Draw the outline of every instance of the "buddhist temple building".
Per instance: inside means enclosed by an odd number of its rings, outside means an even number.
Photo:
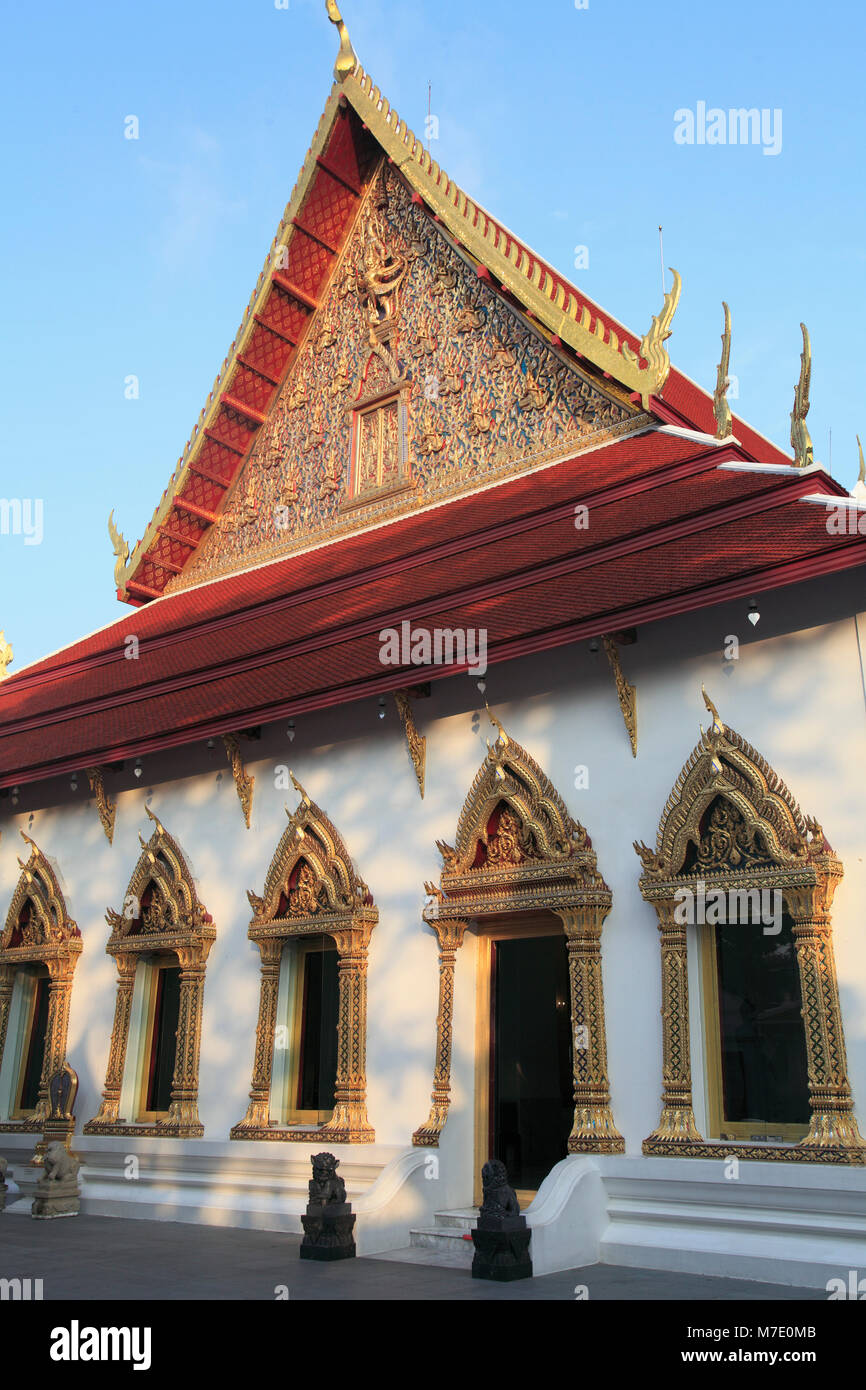
[[[706,333],[723,339],[717,380],[697,386],[672,365],[681,277],[672,270],[638,333],[615,321],[448,178],[360,65],[334,0],[327,3],[340,43],[331,93],[231,348],[160,502],[134,547],[110,518],[120,616],[108,626],[0,681],[0,1148],[23,1191],[48,1108],[48,1080],[66,1060],[79,1075],[76,1133],[84,1212],[299,1232],[313,1153],[335,1153],[356,1213],[359,1253],[456,1251],[479,1197],[482,1164],[502,1160],[529,1220],[535,1273],[605,1262],[815,1286],[866,1263],[866,893],[865,497],[849,494],[815,459],[807,423],[812,346],[793,306],[791,343],[803,346],[786,450],[733,415],[726,396],[733,331],[727,305]]]

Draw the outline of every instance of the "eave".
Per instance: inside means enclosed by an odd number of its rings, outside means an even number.
[[[49,778],[90,765],[101,765],[405,687],[407,683],[451,677],[456,667],[384,668],[378,660],[378,632],[406,620],[431,626],[487,628],[491,664],[861,564],[866,560],[866,542],[855,537],[831,538],[812,497],[823,493],[831,501],[844,494],[821,472],[802,476],[726,470],[720,464],[744,459],[738,446],[701,448],[692,441],[656,430],[596,451],[589,470],[585,455],[550,469],[542,492],[525,476],[387,527],[163,598],[103,632],[4,681],[0,693],[0,787]],[[593,527],[584,536],[574,530],[575,501],[592,507]],[[127,626],[141,638],[141,660],[123,659]]]

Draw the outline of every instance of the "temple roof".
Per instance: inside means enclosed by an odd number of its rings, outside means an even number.
[[[116,550],[118,597],[137,606],[152,601],[176,585],[223,514],[224,505],[275,408],[281,390],[304,344],[316,333],[321,307],[378,162],[384,157],[401,178],[437,233],[447,235],[486,286],[519,311],[560,355],[600,382],[616,383],[641,408],[660,421],[713,431],[712,397],[671,367],[665,343],[679,296],[679,276],[643,335],[625,329],[465,193],[437,164],[355,59],[336,6],[328,3],[329,16],[340,29],[342,42],[334,84],[303,166],[242,319],[238,334],[153,517],[131,554],[112,524]],[[736,419],[733,432],[754,457],[779,464],[791,459]]]
[[[407,622],[434,628],[486,629],[489,665],[864,564],[866,537],[828,529],[825,499],[847,501],[847,493],[818,466],[802,467],[737,418],[726,431],[719,385],[713,398],[670,365],[665,347],[678,281],[644,337],[629,333],[543,262],[446,178],[359,66],[340,20],[338,77],[235,343],[155,516],[128,560],[118,536],[117,591],[136,611],[0,682],[0,789],[99,766],[452,675],[460,666],[383,666],[379,633]],[[311,337],[321,306],[338,300],[357,314],[357,300],[336,281],[370,206],[377,179],[400,235],[430,242],[407,301],[425,304],[434,270],[456,277],[455,311],[478,318],[471,357],[462,328],[448,330],[464,355],[451,441],[464,472],[477,454],[495,462],[489,434],[461,430],[476,375],[495,377],[502,416],[512,410],[525,437],[541,421],[526,452],[437,493],[438,478],[453,466],[445,450],[418,465],[435,484],[411,497],[403,511],[340,508],[326,495],[317,531],[301,528],[283,552],[232,549],[240,480],[279,474],[257,440],[305,360],[321,373],[311,395],[328,388],[332,421],[353,413],[334,386],[338,368]],[[529,387],[525,361],[496,376],[497,327],[507,320],[553,384],[547,410],[513,404]],[[331,482],[324,448],[315,455],[318,481]],[[213,550],[228,563],[211,570],[201,557]],[[808,404],[806,355],[798,395]],[[396,381],[401,390],[420,389],[409,373]],[[576,526],[576,509],[587,508],[592,525]]]

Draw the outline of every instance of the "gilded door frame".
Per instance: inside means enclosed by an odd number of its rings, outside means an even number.
[[[429,1118],[412,1136],[413,1146],[437,1147],[450,1107],[454,974],[457,952],[470,925],[504,914],[549,911],[560,918],[567,938],[574,1052],[575,1117],[567,1148],[569,1153],[622,1153],[626,1147],[612,1120],[608,1075],[600,943],[603,922],[611,908],[612,896],[597,868],[597,859],[585,829],[570,816],[561,797],[536,763],[491,714],[498,734],[473,782],[458,823],[455,848],[437,841],[444,865],[439,884],[425,884],[429,902],[421,916],[438,935],[440,976],[433,1086]],[[508,823],[487,834],[494,811],[503,803],[509,813]]]

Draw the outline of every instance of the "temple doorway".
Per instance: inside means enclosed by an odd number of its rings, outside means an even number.
[[[567,1155],[567,1143],[574,1119],[573,1065],[567,945],[561,922],[551,913],[529,918],[524,914],[479,925],[479,1056],[476,1128],[476,1193],[480,1192],[480,1169],[489,1157],[502,1160],[523,1204],[529,1201],[553,1166]]]

